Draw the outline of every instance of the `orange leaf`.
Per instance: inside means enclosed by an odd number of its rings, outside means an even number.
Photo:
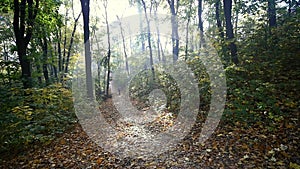
[[[99,165],[103,162],[104,158],[98,158],[97,161],[98,166]]]

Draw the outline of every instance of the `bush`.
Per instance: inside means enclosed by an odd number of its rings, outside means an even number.
[[[54,84],[44,88],[39,88],[23,89],[19,87],[13,87],[1,86],[1,93],[0,97],[1,101],[0,106],[0,125],[1,129],[0,138],[0,153],[4,154],[8,152],[17,152],[30,147],[34,143],[46,144],[51,142],[55,138],[56,134],[62,133],[68,126],[77,120],[73,109],[73,103],[71,91],[62,87],[60,84]]]

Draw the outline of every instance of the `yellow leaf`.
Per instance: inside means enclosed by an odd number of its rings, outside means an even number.
[[[295,163],[290,162],[289,167],[292,169],[300,169],[300,165],[299,165]]]

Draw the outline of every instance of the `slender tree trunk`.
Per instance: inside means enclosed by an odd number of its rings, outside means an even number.
[[[146,5],[144,1],[145,0],[141,0],[144,10],[144,12],[147,24],[147,33],[148,37],[147,35],[149,50],[150,54],[149,58],[150,56],[150,64],[153,78],[153,82],[155,79],[155,75],[153,63],[153,56],[152,52],[151,37],[150,22],[150,21],[147,14]]]
[[[220,0],[216,0],[215,5],[215,12],[217,25],[219,37],[220,37],[221,53],[222,57],[225,61],[227,64],[229,61],[229,57],[226,51],[226,48],[223,46],[225,46],[224,37],[225,36],[224,33],[223,29],[222,22],[220,14],[221,3]]]
[[[36,64],[36,67],[38,75],[37,79],[38,79],[39,86],[42,86],[43,82],[42,77],[42,72],[41,63],[40,65],[41,59],[38,58],[37,60],[39,63]]]
[[[110,76],[111,71],[110,68],[110,61],[111,51],[110,36],[110,32],[108,20],[108,16],[107,9],[108,1],[106,0],[104,0],[103,5],[104,5],[105,13],[105,20],[107,31],[108,41],[108,45],[107,60],[107,75],[106,79],[107,77],[106,84],[107,82],[106,87],[106,95],[108,98],[109,94],[109,90]]]
[[[4,61],[8,61],[8,53],[6,49],[6,44],[4,42],[3,48],[4,52],[3,57]]]
[[[202,0],[198,0],[198,20],[199,18],[198,24],[198,28],[200,32],[200,46],[199,46],[201,50],[202,45],[204,48],[205,46],[204,31],[202,16],[203,9]]]
[[[140,18],[139,17],[140,35],[140,39],[142,44],[141,49],[142,53],[143,52],[145,51],[145,47],[144,32],[143,24],[142,15],[142,7],[140,2],[139,0],[137,4],[138,6],[138,10]]]
[[[157,39],[157,56],[160,63],[161,59],[161,51],[160,48],[161,50],[160,40],[160,36],[159,25],[159,21],[158,21],[156,12],[155,11],[156,25]]]
[[[235,11],[235,35],[237,39],[238,37],[237,38],[238,35],[238,28],[239,14],[239,7],[238,7],[240,2],[238,0],[234,0],[235,8],[236,8]]]
[[[129,37],[130,49],[130,55],[132,55],[133,54],[132,49],[133,45],[132,44],[132,36]],[[132,35],[131,29],[129,24],[128,28],[129,34]]]
[[[237,49],[236,44],[234,42],[233,26],[231,20],[232,4],[232,0],[223,0],[224,6],[224,10],[226,25],[226,35],[227,39],[230,43],[229,48],[230,46],[231,56],[231,61],[236,64],[238,64]]]
[[[62,65],[62,74],[65,68],[66,56],[67,40],[67,23],[68,9],[66,11],[65,18],[66,16],[65,20],[64,33],[63,49]],[[64,77],[64,73],[63,76],[61,77]]]
[[[176,0],[176,8],[175,5],[175,0],[167,0],[169,5],[172,16],[171,20],[172,26],[172,37],[173,53],[173,62],[176,62],[178,60],[179,50],[179,43],[178,28],[177,13],[179,5],[179,0]]]
[[[90,34],[89,27],[89,15],[90,9],[89,4],[90,6],[90,0],[80,0],[82,9],[84,26],[84,34],[85,52],[85,64],[86,76],[86,80],[87,94],[88,98],[92,100],[94,99],[93,88],[92,78],[91,63],[91,55],[89,38]]]
[[[60,81],[60,74],[62,71],[62,57],[61,42],[62,37],[61,28],[58,24],[56,27],[56,31],[55,31],[57,43],[56,44],[57,48],[55,50],[57,53],[58,58],[57,69],[58,67],[57,76],[58,76],[57,80]],[[56,16],[59,17],[59,13],[57,9],[56,12]]]
[[[57,43],[57,47],[58,63],[58,72],[60,73],[62,70],[62,58],[61,43],[61,32],[60,28],[58,28],[56,33]]]
[[[191,50],[193,53],[194,49],[194,36],[192,34],[190,41]]]
[[[215,10],[217,24],[218,30],[219,35],[222,41],[223,41],[224,37],[223,26],[222,28],[222,23],[220,15],[220,7],[221,5],[220,0],[216,0],[215,7],[216,12]]]
[[[187,14],[188,15],[187,18],[186,30],[186,34],[185,49],[185,61],[187,60],[188,56],[188,52],[189,36],[189,31],[190,33],[189,27],[191,16],[191,9],[193,1],[191,0],[189,2],[189,8],[188,8],[189,10]]]
[[[57,62],[56,61],[58,60],[54,59],[52,61],[53,71],[54,69],[54,76],[57,83],[59,81],[58,77]],[[57,43],[54,43],[53,45],[54,47],[54,56],[52,54],[53,54],[51,51],[51,53],[53,59],[55,55],[56,56],[58,56],[57,47]],[[57,36],[57,31],[56,34]]]
[[[161,52],[160,47],[161,49],[160,42],[160,34],[159,25],[159,21],[157,16],[157,12],[159,4],[158,2],[155,2],[154,15],[156,25],[157,39],[157,56],[160,63],[161,59]]]
[[[72,32],[69,46],[67,55],[66,59],[65,72],[66,73],[68,73],[68,68],[70,60],[71,52],[74,40],[76,30],[79,18],[80,18],[81,14],[82,13],[80,13],[77,18],[74,19],[74,26]]]
[[[119,17],[117,15],[117,20],[118,18],[121,34],[123,46],[123,50],[125,59],[125,68],[127,72],[128,76],[129,74],[129,68],[126,49],[125,39],[124,35],[121,21]]]
[[[44,35],[45,36],[41,39],[40,40],[43,50],[43,62],[42,60],[43,65],[42,67],[43,69],[43,73],[46,85],[49,85],[49,79],[48,66],[47,62],[48,58],[48,45],[46,36]]]
[[[160,43],[161,52],[162,58],[162,62],[165,63],[166,63],[166,59],[163,48],[161,42]]]
[[[101,92],[101,62],[99,61],[97,61],[97,74],[98,82],[99,88],[98,86],[99,90],[99,95]]]

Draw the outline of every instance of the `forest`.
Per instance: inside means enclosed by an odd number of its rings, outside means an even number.
[[[102,0],[0,0],[0,13],[0,168],[184,168],[281,168],[300,169],[300,94],[300,0]]]

